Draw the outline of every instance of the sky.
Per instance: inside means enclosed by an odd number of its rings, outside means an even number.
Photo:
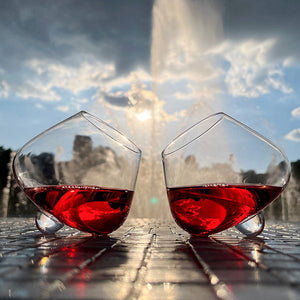
[[[81,110],[85,110],[106,121],[136,142],[146,154],[154,151],[158,153],[180,132],[211,113],[223,111],[267,137],[284,150],[291,162],[300,158],[300,1],[264,0],[260,1],[240,0],[225,1],[157,0],[97,1],[93,0],[79,1],[75,0],[47,1],[29,0],[25,1],[1,0],[0,5],[0,145],[16,150],[30,139],[44,130]]]

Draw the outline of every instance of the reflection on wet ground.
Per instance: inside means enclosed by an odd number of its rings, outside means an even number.
[[[259,238],[244,238],[236,231],[232,229],[208,238],[192,238],[173,223],[147,219],[130,219],[117,231],[108,238],[97,238],[69,228],[64,228],[55,235],[44,237],[36,230],[32,219],[1,219],[0,244],[0,298],[27,299],[55,298],[62,299],[212,299],[300,299],[300,223],[279,223],[269,224]]]

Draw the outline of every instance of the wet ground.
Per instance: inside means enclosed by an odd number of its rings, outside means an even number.
[[[117,231],[110,235],[110,238],[96,238],[69,228],[65,227],[54,236],[43,237],[36,228],[33,219],[9,218],[0,220],[0,299],[171,299],[300,299],[300,223],[274,223],[268,222],[264,231],[258,238],[251,239],[245,238],[235,230],[230,230],[206,239],[190,239],[189,235],[172,223],[146,219],[130,219]]]

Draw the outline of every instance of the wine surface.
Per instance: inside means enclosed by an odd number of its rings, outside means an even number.
[[[45,186],[29,188],[25,188],[24,191],[30,199],[45,211],[50,213],[56,217],[59,221],[79,230],[87,232],[101,234],[105,235],[119,228],[125,220],[129,212],[133,195],[133,191],[126,190],[110,189],[102,188],[94,186]]]
[[[207,236],[211,234],[216,233],[236,225],[246,218],[254,214],[262,209],[280,195],[282,187],[263,185],[236,185],[215,184],[209,185],[186,187],[168,188],[167,192],[171,211],[174,218],[178,225],[191,234],[198,236]]]

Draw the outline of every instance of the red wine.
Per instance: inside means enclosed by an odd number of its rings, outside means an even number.
[[[92,186],[40,186],[42,187],[25,188],[24,191],[32,201],[45,211],[50,213],[63,223],[82,231],[100,234],[107,234],[115,230],[121,226],[125,220],[129,212],[133,195],[133,191],[126,190],[110,189],[103,188]]]
[[[236,225],[246,218],[254,214],[262,209],[279,196],[282,191],[282,187],[262,185],[231,185],[220,184],[216,185],[209,185],[188,187],[168,188],[167,190],[171,211],[174,218],[178,225],[193,235],[200,236],[207,236],[211,234],[216,233]]]

